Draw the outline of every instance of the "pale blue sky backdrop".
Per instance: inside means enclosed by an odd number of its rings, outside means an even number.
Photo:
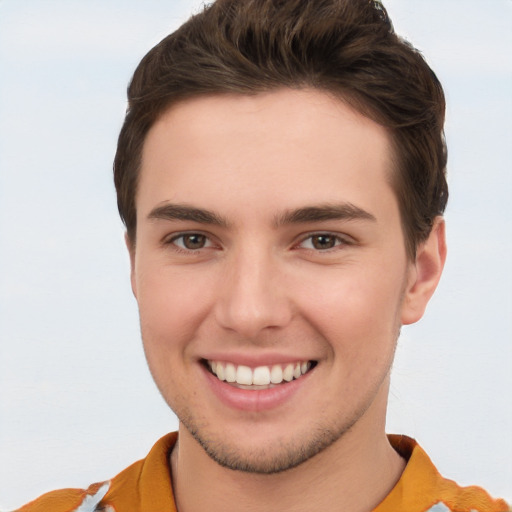
[[[158,437],[177,427],[177,421],[158,394],[147,369],[140,341],[137,311],[129,286],[129,267],[111,179],[111,166],[125,105],[125,89],[134,68],[145,52],[200,7],[196,0],[44,0],[0,0],[0,510],[12,509],[50,489],[83,486],[110,478],[132,462],[144,456]],[[390,0],[385,2],[397,30],[420,48],[444,84],[448,100],[447,127],[451,196],[447,214],[449,254],[445,275],[423,321],[403,330],[393,374],[388,430],[417,437],[443,473],[465,484],[480,483],[494,494],[512,498],[512,63],[512,0]]]

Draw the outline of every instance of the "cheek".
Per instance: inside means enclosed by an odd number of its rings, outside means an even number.
[[[380,271],[371,272],[367,269],[358,269],[354,267],[342,269],[338,272],[332,272],[329,279],[317,279],[304,289],[302,294],[303,300],[299,307],[303,316],[333,344],[339,343],[344,353],[356,355],[360,353],[362,347],[367,351],[382,349],[383,344],[394,346],[399,328],[399,317],[402,300],[403,277],[392,271],[384,274]]]
[[[195,280],[187,277],[187,273],[160,269],[159,271],[145,274],[137,282],[138,293],[137,298],[144,344],[147,351],[155,350],[171,352],[177,349],[184,349],[191,339],[207,313],[208,299],[204,288]]]
[[[189,293],[195,289],[185,280],[175,276],[166,275],[162,270],[155,273],[147,274],[137,282],[138,293],[137,297],[139,309],[141,333],[145,354],[150,371],[157,386],[170,407],[174,409],[179,401],[180,391],[188,388],[186,376],[190,369],[193,360],[187,356],[203,317],[200,294]]]

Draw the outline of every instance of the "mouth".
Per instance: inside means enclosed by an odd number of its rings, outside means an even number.
[[[259,390],[267,389],[286,384],[292,381],[297,380],[312,370],[317,365],[316,361],[299,361],[282,364],[278,364],[267,366],[260,366],[252,368],[248,366],[235,364],[221,361],[203,360],[203,362],[208,371],[218,379],[240,389]]]

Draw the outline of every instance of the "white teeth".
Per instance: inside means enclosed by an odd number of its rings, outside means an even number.
[[[216,367],[216,374],[218,378],[222,381],[226,380],[225,379],[225,373],[224,366],[221,364],[217,364]]]
[[[231,383],[236,382],[236,375],[237,371],[234,365],[230,363],[227,363],[225,369],[225,377],[227,382]]]
[[[252,385],[253,383],[253,377],[251,368],[241,365],[237,367],[236,377],[236,381],[238,384],[247,385]]]
[[[255,368],[253,373],[252,384],[257,385],[269,385],[271,381],[270,378],[270,372],[269,367],[263,366]]]
[[[288,364],[283,371],[283,379],[288,382],[292,381],[293,379],[293,372],[294,368],[293,364]]]
[[[311,364],[308,360],[294,363],[290,363],[285,366],[278,365],[266,366],[261,366],[254,368],[242,365],[236,366],[232,363],[225,363],[217,361],[208,361],[208,365],[213,373],[222,381],[226,381],[229,383],[236,383],[243,386],[267,386],[271,384],[280,384],[284,382],[290,382],[294,379],[297,379],[309,371]]]
[[[282,369],[280,365],[274,365],[271,370],[270,375],[270,382],[276,384],[280,384],[283,380],[283,373]]]

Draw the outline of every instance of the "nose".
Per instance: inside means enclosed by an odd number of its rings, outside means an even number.
[[[246,250],[238,254],[226,263],[225,272],[218,290],[215,314],[218,324],[225,329],[236,332],[245,339],[253,340],[264,331],[285,327],[290,321],[292,317],[292,306],[287,296],[283,269],[271,254],[262,251]]]

